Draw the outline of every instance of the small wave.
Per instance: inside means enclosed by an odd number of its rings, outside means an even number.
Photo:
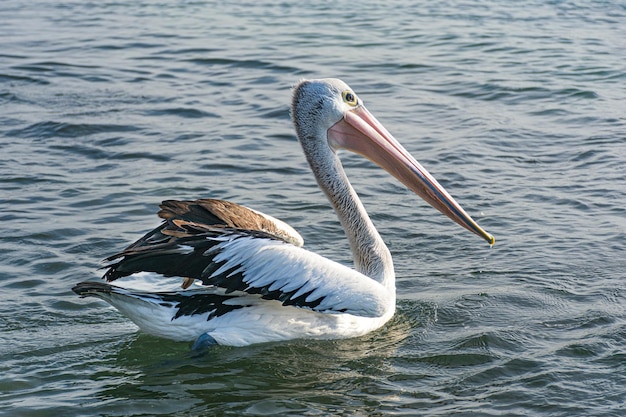
[[[42,78],[38,78],[24,75],[19,75],[4,73],[6,74],[0,74],[0,82],[21,82],[37,84],[42,85],[47,85],[51,83],[47,80]]]
[[[129,132],[139,130],[139,128],[126,125],[104,124],[84,124],[86,123],[77,124],[64,122],[46,121],[32,124],[22,129],[16,129],[6,132],[7,136],[26,138],[35,138],[70,137],[83,137],[108,132]]]
[[[210,112],[191,108],[179,107],[174,108],[161,109],[153,110],[149,110],[145,113],[150,116],[158,116],[171,115],[180,117],[185,118],[195,119],[202,118],[221,118],[221,116],[215,113]]]
[[[249,59],[241,59],[241,60],[225,58],[193,58],[186,61],[205,66],[227,66],[241,68],[250,68],[261,69],[279,72],[298,73],[299,69],[291,66],[279,65],[274,63],[261,60]]]

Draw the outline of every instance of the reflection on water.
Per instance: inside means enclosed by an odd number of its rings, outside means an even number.
[[[356,339],[335,341],[296,341],[292,343],[271,343],[239,348],[216,346],[200,355],[190,352],[187,344],[162,340],[145,335],[137,335],[118,351],[114,364],[127,379],[98,393],[101,400],[130,400],[140,409],[153,406],[159,414],[169,414],[195,407],[215,412],[228,410],[246,414],[296,412],[319,408],[345,410],[364,410],[363,405],[371,403],[366,409],[375,410],[387,401],[390,391],[385,380],[396,374],[391,358],[395,356],[411,332],[410,321],[417,321],[417,317],[408,318],[401,312],[382,331]],[[98,413],[116,408],[114,401],[97,407]],[[362,405],[350,404],[360,396],[364,396]],[[352,400],[346,401],[346,392],[352,392]],[[372,404],[370,396],[378,399]],[[187,404],[180,409],[180,403]]]

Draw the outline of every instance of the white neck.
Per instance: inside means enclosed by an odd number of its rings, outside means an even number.
[[[334,152],[329,152],[320,164],[320,159],[307,157],[320,187],[324,191],[336,212],[350,243],[356,270],[382,284],[395,292],[395,275],[391,255],[383,240],[374,226],[355,191],[348,180],[338,157]]]

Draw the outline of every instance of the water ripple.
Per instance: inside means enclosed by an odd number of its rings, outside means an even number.
[[[5,133],[7,136],[11,136],[23,138],[33,138],[38,139],[56,137],[82,137],[90,135],[97,134],[104,132],[128,132],[138,130],[136,127],[128,126],[109,125],[97,124],[76,124],[61,122],[48,121],[36,123],[21,129],[12,130]]]

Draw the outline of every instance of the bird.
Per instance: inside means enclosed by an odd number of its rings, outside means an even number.
[[[106,258],[104,281],[83,281],[72,288],[80,297],[97,297],[109,303],[132,321],[144,332],[171,340],[193,342],[192,349],[202,349],[217,345],[237,346],[302,339],[338,339],[358,337],[378,329],[391,319],[396,309],[395,273],[391,254],[347,178],[338,155],[342,151],[351,151],[374,162],[435,208],[460,225],[493,245],[496,239],[478,225],[437,181],[387,130],[365,107],[361,98],[342,80],[329,78],[299,81],[292,89],[291,117],[304,154],[321,190],[325,193],[345,232],[353,257],[353,267],[330,260],[304,248],[302,236],[285,222],[245,206],[219,199],[167,200],[162,202],[158,214],[162,223],[122,251]],[[182,288],[171,286],[171,280],[182,280]],[[141,282],[149,282],[149,288],[143,288]]]

